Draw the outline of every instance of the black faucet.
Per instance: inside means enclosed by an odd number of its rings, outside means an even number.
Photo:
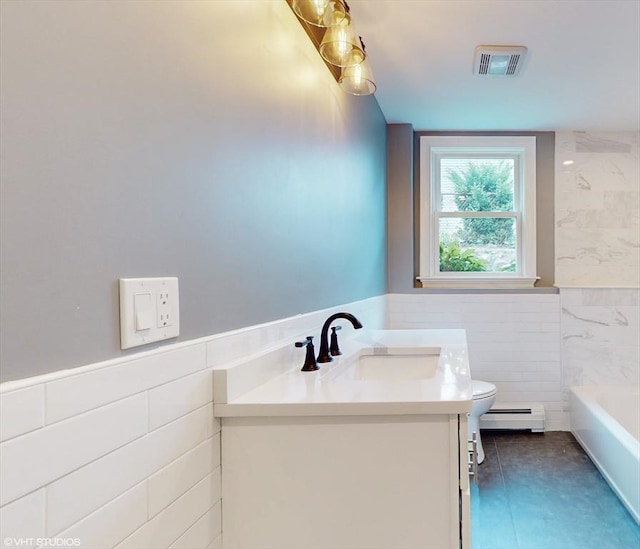
[[[329,316],[322,327],[320,348],[317,360],[318,363],[325,363],[334,360],[330,354],[328,338],[328,331],[331,324],[334,320],[341,318],[350,321],[354,328],[358,329],[362,328],[362,325],[356,317],[349,313],[344,312],[340,312]]]

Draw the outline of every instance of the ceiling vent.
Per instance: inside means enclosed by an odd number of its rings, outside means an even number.
[[[518,75],[523,64],[527,48],[522,46],[479,46],[475,48],[474,74],[484,76],[501,76],[512,77]]]

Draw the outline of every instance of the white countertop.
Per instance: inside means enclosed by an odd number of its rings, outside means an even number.
[[[215,393],[222,396],[214,402],[214,414],[219,417],[280,416],[400,415],[409,414],[454,414],[470,412],[472,402],[472,391],[465,330],[368,330],[357,330],[351,338],[342,338],[340,342],[342,354],[329,363],[319,364],[320,369],[313,372],[300,372],[305,353],[295,355],[298,363],[280,365],[280,374],[238,396],[226,399],[223,395],[232,393],[220,385],[226,383],[231,369],[243,368],[243,363],[237,363],[228,368],[214,370]],[[386,349],[407,347],[414,348],[439,347],[441,351],[435,375],[427,379],[395,380],[354,380],[340,374],[362,349],[374,347],[377,354],[384,354]],[[264,368],[274,370],[273,364]]]

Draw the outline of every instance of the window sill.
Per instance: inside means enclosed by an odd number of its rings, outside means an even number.
[[[515,277],[493,277],[489,276],[483,277],[473,277],[463,276],[449,277],[442,276],[438,277],[417,277],[423,288],[471,289],[518,289],[533,288],[537,278]]]

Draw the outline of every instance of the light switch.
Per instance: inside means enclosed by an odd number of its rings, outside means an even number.
[[[138,293],[134,294],[135,327],[135,331],[149,330],[152,326],[152,296],[150,291],[145,293]]]

